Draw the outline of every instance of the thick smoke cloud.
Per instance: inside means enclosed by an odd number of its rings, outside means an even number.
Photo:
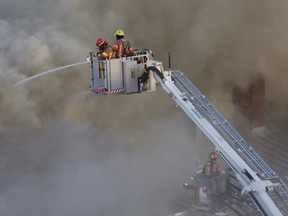
[[[96,0],[50,0],[46,1],[32,0],[12,0],[8,1],[0,0],[0,166],[1,176],[0,209],[1,215],[15,216],[20,215],[96,215],[100,212],[109,215],[160,215],[172,213],[170,199],[182,192],[176,185],[180,185],[195,163],[193,157],[201,151],[193,136],[194,126],[189,120],[161,90],[148,95],[137,95],[103,98],[84,94],[89,85],[89,65],[84,65],[36,79],[24,85],[13,87],[14,83],[40,72],[64,65],[83,61],[94,46],[95,41],[99,36],[113,42],[113,32],[119,28],[123,29],[131,43],[137,48],[152,48],[156,59],[162,60],[167,69],[167,52],[172,51],[172,67],[182,69],[229,119],[238,111],[232,101],[231,86],[238,86],[244,91],[248,89],[254,74],[261,73],[266,79],[266,100],[275,105],[280,116],[287,119],[287,81],[286,64],[287,50],[286,2],[240,1],[189,1],[159,0],[155,1],[141,0],[104,1]],[[161,208],[156,208],[149,200],[159,201]]]
[[[248,88],[254,75],[261,72],[266,78],[267,100],[280,105],[279,109],[285,114],[286,98],[285,92],[287,76],[285,72],[286,64],[284,60],[287,50],[284,46],[287,34],[285,23],[280,21],[285,19],[285,3],[280,2],[276,4],[244,1],[227,3],[226,1],[212,2],[195,1],[191,3],[183,1],[176,3],[172,1],[158,1],[154,3],[156,7],[147,7],[148,1],[123,1],[119,2],[111,1],[100,2],[90,1],[64,1],[58,2],[50,0],[40,4],[37,0],[30,0],[22,7],[23,3],[15,1],[1,2],[1,16],[5,18],[1,19],[1,49],[2,75],[12,68],[17,71],[8,75],[14,74],[15,80],[21,79],[23,75],[29,76],[38,72],[68,63],[83,60],[94,44],[96,38],[102,36],[112,43],[113,39],[112,33],[118,28],[123,28],[134,47],[148,47],[153,49],[157,59],[163,60],[167,66],[167,52],[172,51],[172,66],[181,69],[187,73],[200,88],[211,97],[212,101],[230,116],[234,111],[226,107],[233,107],[231,100],[231,89],[222,87],[226,85],[237,85],[244,90]],[[39,91],[39,85],[46,90],[38,93],[44,96],[41,101],[38,94],[32,101],[38,100],[41,104],[48,104],[40,109],[41,115],[44,108],[49,106],[48,117],[62,111],[51,105],[64,100],[70,95],[66,95],[66,91],[61,92],[62,97],[52,99],[46,89],[57,89],[62,87],[66,90],[79,90],[87,87],[88,73],[76,73],[54,76],[53,82],[49,82],[49,78],[31,84],[28,88],[35,88]],[[218,102],[219,95],[225,95],[224,101]],[[29,92],[30,96],[36,94]],[[220,91],[214,91],[216,87]]]

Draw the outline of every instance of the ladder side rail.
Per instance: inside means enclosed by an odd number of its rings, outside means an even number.
[[[217,116],[220,121],[221,122],[225,124],[226,122],[229,126],[230,125],[227,121],[223,116],[222,114],[218,112],[208,100],[192,82],[187,78],[183,72],[181,72],[181,77],[179,74],[180,71],[178,71],[177,75],[181,82],[186,85],[189,89],[202,103],[206,105],[207,109],[209,110]],[[234,134],[239,140],[243,139],[239,133],[231,126],[231,132],[232,130]],[[212,106],[212,108],[210,107],[208,106]]]
[[[217,124],[214,125],[222,135],[226,137],[226,140],[230,140],[229,142],[240,155],[242,154],[242,157],[253,170],[257,172],[262,180],[269,180],[274,179],[278,180],[280,178],[276,174],[266,163],[257,153],[238,133],[220,113],[220,119]],[[180,87],[184,91],[187,96],[189,95],[192,100],[196,98],[198,99],[198,103],[194,104],[202,113],[205,116],[210,120],[210,124],[213,119],[215,119],[213,115],[218,112],[213,106],[206,98],[199,94],[198,90],[198,96],[195,96],[191,90],[185,85],[187,85],[182,79],[178,77],[178,79],[175,79],[177,87]],[[280,196],[285,205],[288,205],[288,193],[286,188],[285,194]],[[201,101],[199,101],[199,97],[204,99],[205,104],[209,104],[208,108],[204,106],[206,110],[201,105]],[[235,134],[238,139],[237,142],[233,141],[234,136]],[[213,113],[213,107],[217,111]],[[209,109],[210,107],[212,110],[209,114]],[[244,144],[245,148],[241,149]],[[220,127],[221,125],[224,129]],[[285,184],[283,185],[288,187]],[[233,144],[239,144],[238,145]]]
[[[226,129],[224,133],[228,132],[233,138],[237,140],[238,141],[234,143],[236,143],[246,151],[251,158],[259,163],[264,171],[265,170],[266,174],[267,172],[271,178],[278,178],[278,177],[275,173],[267,164],[258,154],[248,143],[244,140],[234,128],[230,125],[228,121],[224,124],[219,123]],[[233,139],[231,139],[229,143],[233,145]],[[212,106],[211,104],[211,109],[216,109]],[[234,135],[236,135],[236,139],[235,137]]]
[[[217,123],[219,124],[214,124],[215,120],[215,118],[213,118],[213,113],[209,112],[209,110],[205,111],[200,105],[199,107],[197,103],[195,104],[194,104],[210,121],[228,141],[234,148],[236,150],[238,150],[239,146],[234,145],[237,144],[239,144],[233,140],[233,134],[229,133],[229,130],[225,129],[224,125],[218,122]],[[183,87],[178,79],[176,80],[174,81],[178,82],[178,86],[176,82],[177,87],[178,87],[188,95],[191,97],[193,97],[194,96],[188,93],[190,92],[187,92],[186,88]],[[249,160],[248,156],[246,156],[246,159]],[[259,165],[257,166],[254,165],[255,168],[258,167],[259,167]],[[256,171],[261,172],[258,168],[256,169],[258,170]],[[227,121],[226,119],[225,121]],[[243,152],[245,152],[244,150]],[[255,158],[254,156],[253,158]],[[220,127],[221,126],[223,127]]]
[[[264,172],[267,170],[263,170],[262,166],[258,164],[245,149],[241,148],[241,147],[237,141],[233,140],[233,136],[229,133],[227,131],[223,126],[222,124],[218,124],[210,121],[210,122],[215,128],[223,137],[230,145],[233,149],[239,153],[239,154],[248,165],[257,173],[259,173],[262,178],[264,177],[264,179],[268,179],[269,175]]]
[[[212,105],[205,97],[193,84],[186,76],[185,78],[183,73],[180,78],[178,75],[178,77],[181,81],[180,85],[186,85],[195,97],[206,107],[206,109],[210,111],[210,113],[214,113],[213,117],[216,119],[215,116],[218,117],[217,119],[224,124],[229,125],[229,124],[225,118],[213,107],[212,109],[211,107]],[[231,126],[229,128],[235,139],[239,141],[239,144],[243,139],[237,131]],[[248,148],[251,146],[246,146],[244,147]],[[183,77],[186,79],[184,80],[182,79]],[[180,82],[179,79],[178,81]]]
[[[257,153],[240,135],[229,123],[220,113],[220,120],[224,124],[220,124],[220,125],[225,127],[227,131],[232,131],[232,138],[235,134],[241,146],[249,147],[248,148],[241,150],[243,151],[239,154],[245,154],[244,159],[245,157],[250,166],[254,167],[254,171],[255,170],[259,173],[261,178],[264,179],[275,179],[279,181],[279,178],[276,174],[266,163]],[[195,91],[196,87],[193,85],[189,79],[188,80],[188,84],[183,81],[182,77],[185,76],[182,72],[181,77],[176,76],[178,77],[178,78],[175,84],[178,82],[178,87],[180,86],[185,93],[191,97],[189,98],[193,100],[192,101],[196,98],[199,99],[198,100],[202,98],[206,99],[205,103],[207,104],[207,100],[210,106],[212,106],[208,100],[202,95],[200,91]],[[286,206],[288,202],[288,192],[286,184],[281,183],[283,190],[285,190],[285,197],[281,196],[281,198],[285,204]],[[203,115],[208,115],[206,111],[204,110],[202,106],[200,106],[198,101],[198,103],[196,103],[197,108],[202,111]],[[247,158],[251,157],[257,163],[253,163]],[[266,174],[258,170],[262,169],[263,167],[266,171]],[[192,89],[186,86],[190,84],[191,83],[193,88]],[[232,139],[228,136],[231,140],[232,144],[234,144],[233,139]],[[210,120],[214,119],[209,116]],[[217,113],[219,111],[215,110],[217,111],[213,113]],[[281,178],[280,181],[284,182]],[[221,127],[218,124],[217,127]],[[196,97],[196,92],[198,94]],[[231,145],[235,146],[236,149],[236,145]],[[208,111],[207,107],[205,107]],[[259,168],[259,164],[261,165]]]
[[[240,147],[234,145],[237,144],[237,142],[233,141],[233,134],[229,133],[229,130],[225,130],[220,128],[219,125],[223,126],[223,124],[218,124],[220,125],[214,124],[220,131],[222,135],[226,137],[227,140],[229,140],[229,142],[235,149],[236,150]],[[197,108],[202,111],[203,115],[204,115],[211,121],[209,122],[213,122],[215,121],[213,117],[213,113],[209,112],[209,110],[205,111],[202,106],[197,106],[199,104],[194,105],[198,107]],[[185,91],[186,94],[189,95],[189,92],[183,87],[178,79],[174,80],[179,83],[178,84],[178,86],[176,82],[177,87],[181,88],[182,91]],[[192,97],[194,96],[190,94],[190,97]],[[259,169],[256,170],[259,172],[260,172]],[[249,157],[245,158],[248,159],[248,158]],[[258,167],[259,167],[259,165],[257,166]],[[256,168],[256,166],[254,167]],[[239,141],[238,143],[239,144]]]
[[[265,170],[263,170],[261,165],[254,160],[253,159],[245,150],[241,149],[237,146],[235,145],[231,145],[232,142],[231,137],[228,136],[225,130],[225,128],[219,127],[222,125],[214,125],[215,129],[219,132],[235,151],[239,152],[238,153],[249,166],[257,173],[261,175],[261,177],[265,177],[266,180],[268,174],[265,175]]]
[[[206,112],[203,108],[198,106],[198,108],[205,112],[206,117],[214,124],[217,129],[221,130],[221,132],[224,136],[225,133],[225,136],[231,145],[232,146],[236,149],[240,148],[245,155],[248,162],[252,160],[256,162],[254,162],[255,167],[262,167],[261,170],[266,170],[264,171],[268,174],[264,175],[263,176],[263,172],[258,169],[256,169],[262,176],[269,179],[268,176],[271,178],[277,178],[277,176],[275,176],[275,174],[266,164],[257,154],[256,152],[253,152],[253,148],[249,147],[248,149],[247,145],[248,146],[247,142],[245,142],[245,140],[240,141],[235,141],[235,138],[231,132],[231,127],[229,128],[225,127],[227,124],[225,125],[218,122],[217,121],[218,120],[211,116],[211,114]],[[243,141],[244,141],[245,145],[243,148]],[[225,128],[223,130],[220,126],[224,127]],[[216,120],[216,124],[215,125],[214,123]],[[213,112],[212,115],[213,116]]]
[[[184,84],[189,87],[189,90],[201,101],[203,105],[206,105],[207,109],[211,111],[210,112],[215,114],[218,118],[223,124],[229,125],[229,129],[233,132],[233,134],[239,141],[243,140],[243,139],[239,133],[235,130],[223,116],[222,114],[218,112],[208,100],[196,87],[184,74],[182,71],[181,78],[178,74],[178,77],[181,81]],[[210,107],[208,106],[212,106],[212,108]],[[251,146],[247,146],[248,148]]]
[[[229,123],[214,107],[205,97],[193,84],[182,72],[181,77],[177,76],[177,81],[179,84],[179,86],[183,85],[193,87],[191,90],[193,91],[192,93],[192,97],[196,96],[193,92],[197,92],[198,96],[197,98],[200,100],[203,98],[206,99],[201,101],[209,112],[208,113],[204,111],[202,107],[197,107],[202,110],[206,116],[211,120],[209,121],[215,121],[219,119],[223,124],[222,124],[218,120],[218,123],[222,125],[226,128],[225,133],[229,133],[234,139],[238,141],[237,144],[238,144],[243,148],[244,148],[250,153],[249,155],[256,161],[261,164],[262,169],[266,171],[266,173],[269,173],[270,178],[277,178],[274,171],[267,165],[264,161],[255,151],[251,151],[252,147],[248,145],[248,144],[240,135]],[[229,143],[233,145],[235,144],[235,143],[230,137],[230,141]],[[216,116],[221,118],[212,118],[215,117],[215,113],[218,115]],[[182,79],[182,77],[184,77],[186,81],[185,83]],[[186,90],[186,94],[190,94],[187,92]],[[180,81],[184,83],[180,83],[180,82]],[[206,105],[209,104],[209,106]],[[212,115],[213,117],[210,116]]]
[[[247,159],[245,161],[250,164],[254,167],[254,171],[256,171],[261,177],[262,178],[266,179],[275,178],[275,173],[272,169],[272,174],[270,169],[267,169],[266,164],[265,162],[259,160],[260,157],[258,158],[255,157],[256,153],[257,152],[255,152],[252,154],[251,155],[251,150],[247,150],[239,148],[240,147],[236,145],[232,145],[235,150],[239,152],[240,155],[243,154],[243,158]],[[226,132],[225,128],[222,128],[223,125],[217,125],[216,123],[215,127],[219,132],[221,134],[225,137],[226,137],[229,144],[234,144],[230,136],[227,135]],[[253,148],[252,150],[255,151],[255,150]]]

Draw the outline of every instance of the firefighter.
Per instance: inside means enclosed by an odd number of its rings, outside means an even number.
[[[217,162],[218,154],[217,152],[211,152],[209,156],[209,161],[207,161],[203,168],[202,172],[204,177],[210,178],[218,176],[222,174],[224,174],[222,170],[218,164]]]
[[[203,178],[202,179],[202,185],[208,188],[208,190],[212,191],[212,194],[211,194],[209,199],[213,200],[210,207],[212,211],[216,211],[215,210],[223,207],[224,205],[224,194],[226,190],[226,186],[222,186],[227,184],[225,183],[226,179],[226,178],[224,174],[227,173],[223,170],[222,170],[217,161],[218,157],[218,153],[216,152],[211,152],[209,156],[209,161],[207,161],[203,168],[202,173]]]
[[[221,175],[222,171],[217,162],[218,154],[217,152],[211,152],[209,156],[209,160],[207,161],[203,167],[202,172],[202,174],[198,180],[198,181],[195,182],[195,191],[194,195],[195,203],[196,206],[200,206],[201,201],[200,200],[200,193],[202,192],[202,188],[208,188],[208,190],[211,190],[212,188],[212,183],[211,179],[220,175]]]
[[[114,34],[115,37],[116,35],[116,40],[113,46],[113,49],[116,54],[117,57],[127,56],[131,56],[134,55],[134,50],[130,44],[124,37],[125,35],[123,30],[119,29]]]
[[[96,42],[96,46],[100,49],[99,50],[97,53],[97,57],[102,59],[114,57],[113,49],[112,46],[108,45],[108,42],[105,40],[101,38],[98,38]]]

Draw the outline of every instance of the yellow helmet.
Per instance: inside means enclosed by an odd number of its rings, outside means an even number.
[[[117,36],[115,35],[120,36],[124,36],[125,35],[123,30],[120,29],[118,30],[114,33],[114,36]]]

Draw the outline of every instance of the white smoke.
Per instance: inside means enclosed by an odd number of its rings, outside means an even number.
[[[113,43],[113,32],[119,28],[124,30],[128,39],[135,48],[152,48],[156,59],[161,60],[167,65],[167,52],[172,51],[172,67],[182,69],[225,115],[231,118],[235,113],[235,107],[231,99],[232,94],[226,84],[236,85],[245,90],[249,87],[253,74],[260,73],[266,77],[267,100],[277,106],[280,113],[287,119],[286,66],[287,49],[284,45],[288,37],[285,22],[287,11],[287,2],[239,1],[185,1],[157,0],[152,3],[146,0],[124,0],[120,1],[80,0],[41,1],[35,0],[12,0],[8,1],[0,0],[0,170],[1,175],[0,182],[5,188],[0,194],[0,215],[14,216],[21,215],[94,215],[99,213],[109,215],[147,215],[169,214],[170,198],[178,193],[178,187],[192,165],[193,155],[199,153],[198,144],[193,141],[193,125],[162,90],[152,94],[101,98],[89,95],[80,99],[74,96],[89,89],[89,67],[70,68],[60,73],[48,75],[21,86],[11,87],[14,83],[43,71],[66,65],[83,61],[90,50],[94,49],[96,39],[101,36]],[[156,207],[154,201],[161,204]]]

